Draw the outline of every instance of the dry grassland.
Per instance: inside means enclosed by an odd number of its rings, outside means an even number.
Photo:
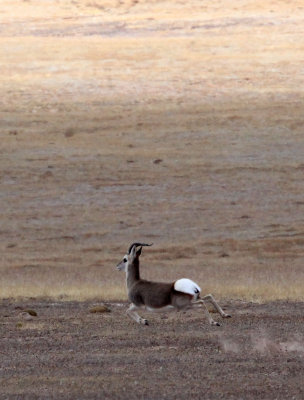
[[[114,268],[132,241],[154,241],[154,247],[144,250],[142,257],[142,276],[163,281],[188,276],[219,298],[237,298],[260,301],[280,299],[304,300],[304,184],[303,43],[304,9],[302,1],[187,1],[82,1],[2,0],[0,15],[0,195],[1,209],[0,232],[0,294],[1,298],[46,296],[68,299],[125,299],[124,278]]]

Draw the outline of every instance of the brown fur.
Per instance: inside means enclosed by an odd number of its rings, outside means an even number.
[[[231,316],[225,313],[217,303],[211,294],[207,295],[202,298],[175,290],[175,282],[169,283],[154,282],[141,279],[139,269],[139,257],[141,253],[141,248],[138,250],[135,248],[141,244],[135,242],[129,249],[127,261],[124,257],[122,262],[118,264],[117,268],[126,270],[127,278],[127,283],[128,297],[131,303],[130,307],[127,311],[128,315],[140,324],[148,325],[148,321],[137,314],[137,310],[141,308],[145,308],[149,311],[153,311],[185,310],[201,307],[203,307],[206,315],[211,325],[220,325],[210,315],[204,301],[211,302],[219,314],[225,319]]]
[[[141,248],[136,252],[134,248],[134,254],[130,256],[127,278],[128,297],[130,301],[138,307],[146,306],[157,309],[170,305],[177,309],[181,309],[190,305],[193,296],[182,292],[176,291],[174,288],[174,283],[168,283],[154,282],[140,279],[139,264],[139,256],[141,253]]]
[[[153,308],[159,308],[171,304],[172,291],[174,290],[174,283],[162,283],[154,282],[143,280],[135,281],[131,288],[128,288],[128,296],[130,301],[139,307],[146,305]],[[157,296],[155,295],[157,292]]]

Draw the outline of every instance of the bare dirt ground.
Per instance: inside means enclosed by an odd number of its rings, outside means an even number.
[[[222,327],[210,327],[200,312],[172,314],[165,318],[158,314],[147,314],[150,326],[140,326],[125,315],[126,304],[118,303],[109,304],[111,313],[93,314],[88,311],[97,303],[89,302],[62,302],[29,300],[25,302],[2,301],[0,312],[1,321],[0,330],[1,338],[0,399],[34,399],[39,398],[62,399],[176,399],[192,398],[209,399],[304,399],[303,375],[304,349],[303,333],[304,313],[303,303],[289,302],[272,302],[260,305],[238,301],[223,302],[223,307],[234,315],[232,319],[222,321]],[[35,310],[38,315],[29,320],[29,315],[21,311],[19,307]]]

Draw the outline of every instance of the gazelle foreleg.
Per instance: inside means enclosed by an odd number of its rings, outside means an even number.
[[[220,306],[215,300],[211,293],[207,295],[201,298],[206,302],[210,302],[213,305],[216,310],[222,317],[223,318],[229,318],[232,316],[230,315],[225,313]]]
[[[210,314],[207,308],[204,300],[201,299],[196,301],[192,303],[191,304],[191,308],[197,308],[204,307],[205,314],[210,324],[211,325],[220,326],[220,324],[214,320],[213,319]]]
[[[137,310],[140,308],[136,306],[136,305],[132,303],[128,309],[127,312],[127,314],[137,322],[137,323],[145,325],[149,325],[147,320],[140,317],[136,311]]]

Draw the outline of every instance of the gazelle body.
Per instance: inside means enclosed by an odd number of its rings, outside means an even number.
[[[139,265],[139,257],[143,246],[151,246],[143,243],[133,243],[129,248],[128,252],[117,266],[117,270],[124,270],[126,273],[126,279],[128,295],[131,304],[127,312],[129,316],[141,324],[148,325],[148,321],[140,317],[136,311],[140,309],[144,309],[148,311],[158,311],[163,312],[175,310],[186,310],[203,307],[210,324],[213,325],[219,325],[219,323],[213,320],[204,302],[211,302],[219,314],[224,318],[230,317],[230,315],[226,314],[216,302],[211,294],[204,297],[200,298],[201,289],[196,283],[189,279],[183,278],[171,283],[163,283],[144,280],[140,278]]]

